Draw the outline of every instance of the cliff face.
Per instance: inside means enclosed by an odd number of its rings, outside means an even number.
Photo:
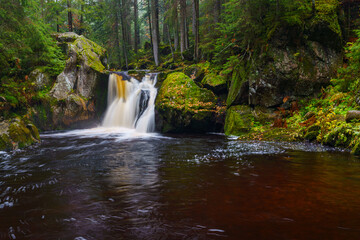
[[[58,43],[65,53],[67,57],[65,69],[61,74],[57,76],[56,81],[48,95],[48,100],[44,106],[35,106],[34,116],[35,122],[41,129],[46,130],[69,127],[75,124],[81,124],[82,122],[94,120],[97,116],[97,113],[101,114],[102,110],[106,104],[107,80],[107,75],[103,73],[107,66],[106,54],[106,50],[95,43],[85,38],[74,33],[63,33],[56,36]]]

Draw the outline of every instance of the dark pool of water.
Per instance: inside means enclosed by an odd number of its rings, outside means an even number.
[[[348,153],[321,147],[317,145],[262,142],[242,142],[215,135],[189,136],[191,135],[130,137],[119,134],[91,134],[77,132],[61,134],[44,134],[41,145],[12,153],[0,153],[0,239],[219,239],[360,239],[360,161]]]

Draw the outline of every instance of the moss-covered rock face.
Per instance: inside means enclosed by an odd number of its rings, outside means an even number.
[[[51,92],[52,96],[58,99],[64,99],[73,91],[82,96],[88,98],[94,96],[94,86],[95,86],[100,74],[105,70],[107,65],[106,54],[106,50],[98,45],[82,36],[77,35],[73,33],[62,33],[57,36],[58,43],[62,45],[66,52],[68,57],[64,71],[58,76],[55,84]]]
[[[198,87],[192,79],[182,73],[171,73],[163,83],[159,91],[156,102],[157,118],[158,129],[159,129],[163,132],[187,132],[191,131],[196,132],[204,132],[213,130],[215,126],[215,121],[216,103],[217,99],[215,95],[209,90]]]
[[[100,46],[82,36],[72,33],[63,33],[56,36],[58,43],[63,49],[67,55],[66,65],[64,71],[58,76],[54,85],[49,94],[50,99],[43,99],[46,104],[40,107],[34,107],[33,118],[40,128],[46,130],[53,129],[66,128],[78,122],[90,121],[101,114],[95,114],[95,109],[104,111],[106,104],[107,86],[108,76],[105,71],[107,67],[106,50]],[[99,104],[104,105],[99,107]]]
[[[248,77],[248,73],[247,68],[243,65],[238,65],[233,72],[233,73],[226,103],[228,107],[238,104],[247,104],[248,102],[249,86]]]
[[[17,118],[8,121],[4,121],[0,122],[0,150],[11,150],[25,147],[40,141],[39,133],[37,129],[34,125],[30,124],[27,125],[21,120]]]
[[[218,74],[212,73],[208,74],[207,74],[201,82],[201,83],[205,88],[209,89],[215,93],[217,94],[224,93],[227,89],[227,81],[225,77]]]
[[[236,105],[238,106],[233,106],[228,109],[226,115],[225,125],[224,130],[225,130],[225,134],[229,136],[230,135],[240,136],[244,134],[249,132],[254,122],[254,117],[252,113],[252,111],[250,107],[245,105]]]
[[[205,70],[199,66],[195,65],[190,65],[192,66],[188,66],[183,70],[184,74],[185,74],[196,82],[201,82],[203,79],[205,75]]]

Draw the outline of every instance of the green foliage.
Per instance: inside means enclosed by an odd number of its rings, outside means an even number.
[[[3,76],[12,76],[21,78],[28,74],[37,66],[44,66],[45,71],[49,73],[50,76],[55,76],[63,70],[64,66],[64,60],[63,55],[60,50],[56,45],[55,41],[50,37],[48,27],[43,23],[41,19],[34,17],[35,18],[28,17],[28,12],[31,12],[36,6],[36,2],[29,2],[26,8],[18,1],[3,0],[1,4],[0,9],[0,52],[2,53],[0,59],[0,78]]]

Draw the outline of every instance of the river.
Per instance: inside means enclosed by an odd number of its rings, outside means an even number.
[[[304,143],[248,142],[240,141],[217,134],[199,135],[177,135],[137,134],[121,130],[95,129],[42,134],[42,144],[10,153],[0,152],[0,239],[7,239],[181,239],[360,239],[360,160],[347,152]]]

